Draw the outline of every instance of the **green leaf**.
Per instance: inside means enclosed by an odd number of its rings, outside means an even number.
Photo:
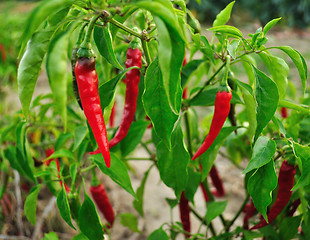
[[[255,135],[254,140],[255,141],[272,118],[277,109],[279,98],[277,86],[269,77],[262,72],[257,69],[253,66],[254,71],[256,79],[255,97],[257,104],[257,110],[256,108],[257,114],[256,118],[257,120],[257,126]]]
[[[222,26],[218,26],[207,29],[207,30],[223,34],[227,34],[232,36],[235,37],[242,38],[243,40],[243,36],[241,31],[235,27],[227,25],[220,25]]]
[[[152,14],[158,30],[158,49],[159,63],[162,73],[165,90],[167,94],[169,104],[176,113],[180,112],[182,92],[180,85],[180,73],[185,53],[185,44],[184,40],[185,38],[184,33],[178,21],[178,18],[172,4],[172,2],[164,0],[156,0],[152,1],[141,1],[135,2],[135,6],[148,10]]]
[[[240,87],[242,93],[243,99],[245,105],[245,109],[249,125],[247,129],[247,134],[249,138],[250,141],[252,141],[253,137],[254,137],[257,125],[256,115],[256,111],[255,110],[257,107],[257,105],[254,98],[252,89],[248,84],[245,88],[242,83],[237,85]],[[248,86],[249,88],[246,87]]]
[[[255,172],[249,179],[247,187],[248,191],[252,198],[255,206],[256,208],[262,215],[266,220],[267,222],[267,209],[268,205],[272,202],[271,192],[277,187],[277,176],[275,172],[274,163],[274,161],[269,161],[269,163],[256,170]]]
[[[294,63],[299,73],[301,80],[303,88],[303,90],[304,94],[306,90],[307,72],[308,72],[307,65],[304,59],[300,53],[296,50],[288,46],[283,46],[279,47],[273,47],[273,48],[282,50],[284,52],[289,56]]]
[[[134,69],[138,69],[138,67],[132,67],[127,69],[126,69],[123,71],[122,71],[115,77],[109,81],[99,86],[99,93],[101,105],[102,110],[104,110],[111,102],[114,96],[116,87],[119,81],[124,78],[125,75],[129,70]]]
[[[174,28],[176,32],[179,36],[182,36],[182,32],[181,28],[178,23],[178,20],[171,2],[164,0],[155,0],[153,1],[139,1],[134,3],[136,8],[143,8],[151,12],[153,16],[157,16],[162,19],[161,20],[165,22],[165,24],[173,29]]]
[[[230,55],[233,59],[235,59],[237,55],[238,45],[239,47],[240,40],[235,39],[233,40],[228,44],[227,49]]]
[[[178,205],[179,204],[179,200],[177,199],[166,198],[165,200],[166,200],[170,207],[172,209]]]
[[[175,112],[179,112],[181,105],[181,81],[180,74],[185,53],[185,45],[183,39],[175,33],[175,29],[171,28],[165,24],[163,20],[159,18],[155,17],[154,18],[158,31],[158,54],[159,64],[161,71],[164,84],[165,91],[167,92],[170,105],[171,105]]]
[[[24,207],[24,211],[25,215],[30,223],[33,225],[35,225],[36,221],[36,213],[37,199],[41,186],[42,185],[38,185],[34,187],[33,187],[30,192],[25,201]]]
[[[120,223],[124,226],[129,228],[131,231],[141,233],[141,232],[138,228],[138,220],[136,216],[134,214],[130,213],[119,214],[120,219]]]
[[[25,44],[30,38],[35,31],[50,15],[70,6],[72,6],[70,5],[76,1],[72,0],[45,0],[40,2],[40,3],[37,7],[33,9],[28,18],[26,22],[26,25],[22,36],[21,39],[22,46],[20,52],[21,54],[24,50],[25,46]]]
[[[71,183],[71,187],[72,189],[74,185],[75,187],[75,181],[77,176],[78,170],[78,164],[76,163],[74,163],[70,165],[70,169]]]
[[[102,154],[97,154],[90,157],[92,161],[96,164],[103,173],[107,175],[115,182],[119,185],[134,197],[136,198],[136,195],[132,187],[130,178],[128,174],[128,171],[124,163],[117,158],[112,152],[111,154],[111,164],[110,168],[107,168],[104,162]]]
[[[183,89],[185,85],[186,85],[188,81],[191,76],[192,73],[204,62],[206,61],[202,60],[193,60],[189,62],[182,68],[181,77],[181,85]]]
[[[268,69],[271,74],[273,80],[277,85],[277,86],[279,93],[279,98],[283,98],[286,94],[286,91],[288,82],[287,78],[289,73],[289,68],[287,64],[282,58],[276,57],[272,55],[265,52],[261,52],[259,55],[265,63]]]
[[[68,200],[66,193],[66,191],[63,184],[62,189],[59,193],[57,197],[57,205],[61,216],[69,226],[76,230],[72,223],[70,211],[70,208]]]
[[[202,172],[202,176],[201,177],[203,181],[206,177],[207,177],[216,158],[218,154],[220,148],[223,144],[226,139],[233,131],[237,129],[236,127],[223,127],[220,132],[216,138],[213,143],[208,149],[207,151],[200,156],[200,161],[203,168]]]
[[[253,153],[249,163],[245,170],[241,174],[245,174],[253,170],[261,167],[265,165],[271,161],[276,151],[276,145],[275,141],[267,137],[263,136],[260,136],[255,143],[253,150]]]
[[[171,136],[175,123],[178,119],[178,115],[173,112],[170,107],[168,98],[166,92],[164,88],[164,84],[161,71],[159,65],[158,58],[151,63],[146,72],[145,83],[145,89],[144,93],[142,97],[143,102],[146,113],[148,115],[152,122],[157,135],[166,145],[170,150],[171,146]]]
[[[41,239],[44,240],[59,240],[59,239],[56,233],[54,232],[48,232],[50,233],[45,233],[43,238]]]
[[[114,52],[112,41],[112,37],[108,26],[104,28],[98,27],[95,26],[93,34],[94,40],[98,49],[100,54],[112,65],[117,68],[123,70],[123,68],[119,62],[118,61]]]
[[[148,238],[146,239],[149,240],[168,240],[169,238],[169,237],[165,231],[164,231],[162,227],[160,227],[160,228],[152,232]]]
[[[71,151],[70,151],[66,149],[60,149],[56,151],[53,154],[48,157],[49,158],[44,159],[44,161],[46,161],[50,159],[53,159],[61,157],[66,157],[72,159],[74,159],[74,157]]]
[[[47,50],[50,39],[56,29],[45,29],[35,33],[29,41],[27,45],[27,48],[19,64],[17,75],[18,87],[18,91],[19,97],[25,117],[27,117],[29,110],[30,103],[32,98],[37,79],[41,71],[41,65],[45,54]]]
[[[213,27],[215,27],[219,26],[224,25],[229,21],[231,14],[232,8],[234,5],[235,1],[233,1],[227,5],[216,17],[215,21],[213,23]]]
[[[53,93],[54,102],[56,107],[57,112],[59,113],[62,119],[64,126],[64,132],[67,128],[67,107],[66,109],[67,101],[67,70],[68,66],[67,51],[69,40],[69,31],[63,32],[53,38],[49,46],[47,54],[46,65],[47,74],[50,86]]]
[[[85,198],[79,212],[79,227],[82,233],[90,239],[103,240],[104,238],[103,234],[104,234],[100,220],[95,206],[93,202],[89,197],[89,196],[85,194]]]
[[[73,150],[71,151],[75,152],[78,148],[82,142],[85,138],[87,134],[88,133],[87,128],[86,126],[79,126],[75,129],[74,138],[74,143]]]
[[[145,185],[147,179],[150,171],[151,170],[153,165],[152,165],[145,173],[140,185],[137,189],[136,194],[137,198],[135,200],[134,198],[133,205],[134,207],[137,211],[143,218],[144,214],[143,205],[143,200]]]
[[[228,202],[226,201],[215,201],[217,202],[213,202],[207,203],[207,208],[206,219],[208,224],[214,219],[225,211],[226,207]]]
[[[122,154],[122,158],[126,156],[135,149],[138,144],[140,143],[146,129],[149,124],[149,122],[143,120],[139,120],[132,123],[128,132],[128,133],[124,139],[120,142],[120,146]]]
[[[174,131],[172,135],[172,146],[170,151],[165,144],[161,141],[156,147],[156,151],[158,159],[158,167],[161,178],[165,184],[169,187],[173,188],[177,197],[180,197],[181,193],[185,188],[188,180],[187,167],[190,160],[189,154],[185,148],[183,138],[182,128],[178,125]]]
[[[16,129],[16,150],[14,151],[16,155],[14,159],[12,158],[10,159],[18,165],[17,169],[22,175],[26,177],[30,180],[36,183],[36,179],[34,177],[33,172],[31,166],[33,165],[33,161],[31,155],[29,160],[28,157],[30,153],[26,151],[26,149],[30,149],[25,147],[26,143],[26,122],[21,121],[17,126]]]
[[[26,129],[27,125],[26,122],[22,121],[16,126],[16,146],[21,153],[24,154],[25,145],[26,133]]]
[[[65,145],[67,141],[71,138],[72,138],[72,134],[68,132],[69,133],[62,133],[57,139],[55,145],[55,147],[54,147],[56,151],[62,148],[64,148]]]
[[[194,203],[194,197],[198,187],[199,187],[200,182],[201,178],[201,174],[195,171],[194,170],[194,169],[189,167],[188,170],[188,181],[187,185],[185,189],[185,193],[186,199],[187,199],[193,203]]]
[[[72,240],[89,240],[89,238],[88,238],[82,233],[81,233],[77,235],[72,238]]]
[[[281,20],[281,16],[280,18],[277,18],[270,21],[264,26],[263,30],[263,34],[266,35],[269,30],[280,20]]]
[[[300,105],[290,101],[291,100],[281,99],[279,102],[279,107],[284,107],[298,111],[305,114],[309,114],[310,110],[308,106],[304,105]]]
[[[297,233],[298,232],[298,228],[300,225],[302,215],[300,215],[300,216],[284,218],[282,222],[281,221],[279,229],[280,233],[280,239],[293,239]]]
[[[11,167],[16,170],[23,175],[25,174],[23,170],[20,166],[19,162],[16,157],[17,155],[16,151],[16,147],[9,145],[4,151],[4,157],[9,161],[10,167]]]
[[[294,187],[293,186],[292,191],[299,189],[301,187],[302,187],[306,186],[310,184],[310,148],[306,146],[304,146],[294,142],[293,145],[296,156],[300,159],[302,163],[302,167],[298,167],[301,169],[301,175]]]

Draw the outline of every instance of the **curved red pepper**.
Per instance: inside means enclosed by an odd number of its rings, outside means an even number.
[[[95,67],[95,58],[93,57],[89,58],[85,57],[78,57],[75,68],[75,73],[82,105],[83,107],[84,113],[92,130],[100,151],[102,154],[107,167],[109,168],[111,160],[110,155],[107,136],[106,128],[101,107],[98,86],[98,78],[97,73]]]
[[[126,73],[126,86],[125,103],[123,117],[121,121],[120,126],[115,135],[109,142],[109,147],[111,148],[113,147],[126,137],[130,127],[133,120],[136,109],[138,92],[139,91],[140,71],[137,69],[132,69]],[[141,60],[141,52],[139,48],[134,49],[130,47],[127,52],[127,59],[125,64],[127,68],[134,66],[141,68],[142,65]]]
[[[117,101],[115,101],[112,108],[109,120],[109,125],[112,129],[114,126],[115,114],[116,102]]]
[[[281,109],[281,114],[282,118],[287,118],[288,116],[287,108],[283,107]]]
[[[105,190],[104,186],[102,184],[98,184],[100,185],[90,187],[90,192],[97,206],[102,213],[109,224],[108,228],[109,226],[110,228],[113,224],[115,219],[115,214],[111,204]]]
[[[215,106],[214,115],[211,124],[210,130],[202,145],[201,146],[194,155],[192,159],[193,160],[195,159],[204,153],[212,144],[216,138],[220,131],[229,113],[230,109],[230,101],[232,97],[232,92],[223,91],[221,92],[217,92],[215,102]]]
[[[191,229],[190,218],[190,212],[189,201],[186,199],[184,191],[183,191],[181,195],[179,206],[180,215],[181,221],[183,228],[186,233],[185,234],[185,238],[189,238],[190,236]]]
[[[291,190],[294,184],[294,178],[296,171],[296,167],[292,165],[288,164],[289,163],[285,160],[282,164],[279,172],[278,181],[278,185],[279,185],[277,194],[276,201],[273,205],[267,217],[268,217],[269,224],[274,221],[276,218],[282,211],[288,203],[292,194]],[[268,224],[263,218],[259,223],[252,227],[251,230],[260,228],[265,226],[268,225]]]
[[[216,189],[215,191],[212,191],[213,196],[222,197],[225,195],[225,192],[222,180],[220,177],[216,167],[213,165],[210,171],[210,174],[211,180],[213,184]]]

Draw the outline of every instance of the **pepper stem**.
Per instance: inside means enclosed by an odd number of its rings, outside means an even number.
[[[95,56],[93,51],[91,48],[91,37],[92,33],[95,23],[99,17],[99,15],[95,15],[97,16],[93,16],[90,21],[87,29],[85,37],[77,53],[77,55],[80,59],[80,57],[85,57],[90,58]]]
[[[88,22],[85,23],[84,22],[80,29],[77,42],[76,43],[76,47],[79,47],[81,44],[83,40],[84,30],[85,28],[88,24]]]
[[[228,54],[226,57],[226,62],[225,67],[226,67],[224,75],[221,81],[221,88],[220,86],[221,90],[219,91],[225,91],[229,92],[230,90],[228,83],[228,77],[230,70],[230,66],[231,58]]]
[[[96,176],[96,174],[95,169],[92,169],[92,173],[91,186],[98,187],[96,186],[100,185],[100,183]]]

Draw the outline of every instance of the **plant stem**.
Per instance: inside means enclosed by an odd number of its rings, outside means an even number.
[[[212,223],[210,222],[208,225],[206,221],[203,217],[201,217],[191,206],[190,208],[191,212],[205,225],[210,228],[210,230],[213,236],[216,236],[216,233]]]
[[[123,30],[129,33],[134,36],[138,37],[138,38],[142,39],[142,38],[141,34],[131,29],[125,25],[112,18],[108,19],[107,18],[107,22],[109,22],[114,25]]]
[[[204,187],[208,194],[209,198],[211,201],[215,201],[215,199],[211,192],[210,191],[208,185],[207,179],[206,179],[202,182],[204,186]],[[221,213],[219,216],[222,223],[225,229],[227,222]]]
[[[81,174],[82,173],[86,172],[93,169],[97,166],[94,164],[81,170]]]
[[[151,62],[151,58],[148,47],[146,38],[143,37],[141,40],[142,42],[142,46],[146,60],[148,66],[149,66]]]
[[[190,129],[190,125],[189,120],[188,113],[187,110],[184,114],[185,121],[186,127],[187,138],[188,144],[188,151],[191,158],[193,157],[192,147],[191,138]]]
[[[222,69],[226,64],[225,61],[219,68],[205,83],[198,92],[198,93],[193,96],[190,100],[189,102],[194,98],[198,96],[205,88],[207,86],[211,83],[216,76]]]
[[[232,220],[226,225],[225,232],[229,232],[229,230],[230,228],[239,216],[244,208],[249,199],[250,195],[248,193],[247,195],[241,206]]]

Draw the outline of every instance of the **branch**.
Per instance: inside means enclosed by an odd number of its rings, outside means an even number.
[[[45,219],[54,208],[54,206],[56,203],[56,198],[54,195],[50,200],[39,219],[38,219],[34,229],[34,231],[32,235],[32,239],[35,240],[40,239],[41,230]]]
[[[14,177],[15,195],[17,204],[16,209],[16,219],[17,227],[19,235],[23,235],[23,225],[22,216],[22,212],[21,210],[23,205],[22,202],[20,187],[20,176],[18,172],[19,171],[14,170]]]

